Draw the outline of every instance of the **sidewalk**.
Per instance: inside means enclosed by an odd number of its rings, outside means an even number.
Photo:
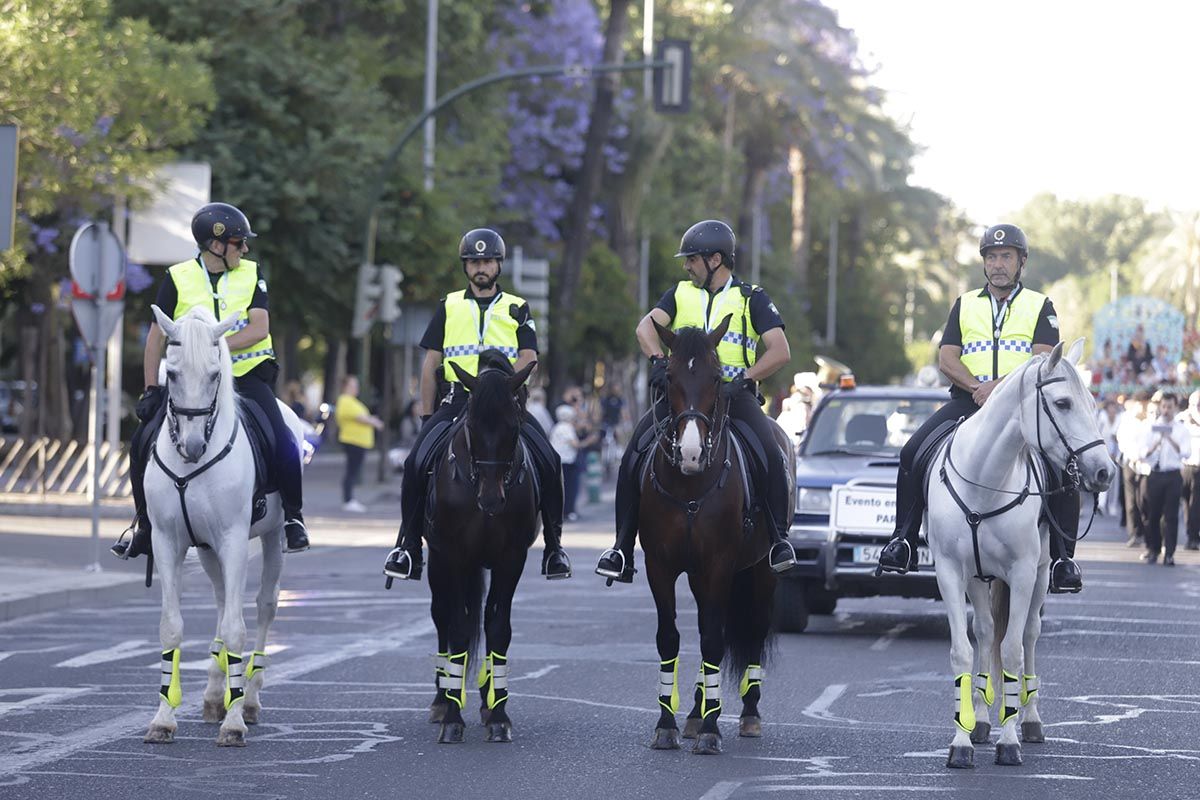
[[[40,497],[14,498],[10,496],[0,503],[0,623],[23,616],[70,607],[113,605],[126,598],[158,594],[157,585],[151,591],[144,588],[145,559],[122,562],[109,555],[108,548],[133,517],[133,500],[102,503],[98,549],[91,541],[91,505],[77,502],[44,502]],[[305,471],[305,515],[318,549],[328,546],[379,547],[381,559],[394,542],[400,518],[399,475],[385,475],[385,483],[377,482],[378,453],[370,454],[355,497],[367,507],[367,513],[348,513],[342,509],[341,486],[344,457],[336,451],[318,454]],[[613,486],[606,486],[599,503],[587,504],[587,489],[580,489],[580,521],[565,524],[564,542],[568,548],[602,548],[611,544]],[[573,565],[576,574],[590,570],[587,556],[579,554]],[[91,571],[91,566],[98,561],[101,571]]]

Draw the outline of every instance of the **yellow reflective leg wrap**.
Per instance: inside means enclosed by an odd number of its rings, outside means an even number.
[[[982,697],[986,705],[990,707],[993,705],[995,699],[993,682],[989,673],[977,673],[975,683],[975,687]]]
[[[954,720],[956,725],[965,732],[970,733],[974,730],[976,722],[972,699],[972,677],[970,673],[962,673],[955,678],[955,687],[956,687]]]
[[[481,688],[486,685],[491,675],[491,662],[492,664],[491,654],[490,654],[482,660],[479,671],[477,675],[477,688]]]
[[[701,717],[705,718],[712,713],[720,713],[721,707],[721,685],[720,666],[703,661],[702,668],[703,692],[701,706]]]
[[[747,666],[739,686],[739,696],[744,697],[753,686],[760,686],[765,675],[762,665],[752,664]]]
[[[245,665],[240,656],[226,652],[227,665],[226,682],[226,688],[224,698],[224,707],[228,710],[236,703],[244,700],[244,686],[245,682],[244,671]]]
[[[223,640],[219,637],[214,639],[210,647],[210,653],[216,662],[222,673],[228,675],[228,652],[224,645]]]
[[[1004,685],[1003,690],[1003,701],[999,713],[999,721],[1003,725],[1017,715],[1021,704],[1020,699],[1020,686],[1018,678],[1015,674],[1004,671],[1003,676]]]
[[[660,662],[660,667],[658,700],[661,706],[672,715],[678,711],[680,700],[678,688],[678,679],[679,657]]]
[[[508,668],[506,656],[491,652],[486,659],[489,680],[488,691],[486,700],[489,709],[494,709],[507,699],[507,682]]]
[[[1033,695],[1038,691],[1039,685],[1038,678],[1034,675],[1022,675],[1020,701],[1021,705],[1025,706]]]
[[[160,696],[173,708],[178,708],[181,703],[182,696],[180,678],[180,662],[181,652],[179,648],[163,651],[161,655],[161,677]]]
[[[464,679],[467,668],[468,653],[465,651],[461,653],[447,655],[444,662],[444,674],[439,674],[438,683],[439,688],[445,691],[447,697],[458,705],[461,710],[465,705],[465,699],[466,687]]]
[[[246,668],[246,676],[247,680],[252,679],[256,673],[264,672],[268,664],[268,657],[266,653],[261,651],[253,651]]]

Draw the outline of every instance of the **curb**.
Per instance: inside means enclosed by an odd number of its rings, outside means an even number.
[[[133,598],[153,591],[144,588],[144,578],[125,575],[112,575],[113,579],[100,585],[60,588],[0,599],[0,624],[30,615],[70,608],[87,607],[98,608],[110,606],[119,601]],[[77,573],[78,578],[89,574]]]

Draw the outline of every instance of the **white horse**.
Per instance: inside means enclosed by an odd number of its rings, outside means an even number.
[[[282,565],[284,516],[277,492],[267,497],[267,514],[251,527],[255,469],[250,441],[237,412],[240,401],[234,394],[231,358],[224,334],[236,326],[236,315],[218,323],[206,308],[195,308],[175,322],[152,305],[157,322],[167,336],[166,367],[168,406],[145,477],[146,506],[153,527],[152,546],[160,573],[162,592],[161,638],[162,676],[158,710],[143,741],[155,743],[172,742],[176,728],[175,710],[182,702],[179,670],[183,623],[180,607],[182,565],[188,548],[194,545],[213,586],[217,608],[217,626],[203,707],[204,722],[222,722],[216,744],[237,747],[245,744],[246,723],[257,723],[266,659],[267,629],[275,618]],[[250,538],[262,538],[262,577],[257,602],[257,639],[248,662],[241,659],[247,634],[242,610]],[[286,424],[299,442],[302,436],[299,419],[282,405]]]
[[[1045,741],[1038,706],[1039,687],[1035,666],[1035,646],[1041,630],[1041,610],[1049,583],[1049,526],[1039,521],[1043,505],[1038,494],[1047,485],[1039,453],[1056,469],[1074,471],[1086,492],[1105,490],[1117,471],[1101,442],[1094,401],[1073,367],[1083,352],[1083,338],[1074,341],[1065,359],[1061,342],[1048,354],[1037,355],[1005,377],[979,411],[961,423],[949,441],[934,456],[928,470],[928,500],[924,523],[951,632],[951,663],[955,678],[955,735],[946,765],[955,769],[974,766],[974,743],[987,743],[990,732],[988,708],[998,696],[1001,731],[995,763],[1019,766],[1022,755],[1016,732],[1017,713],[1024,707],[1022,739],[1027,742]],[[965,595],[974,607],[974,631],[980,657],[977,670],[968,634]]]

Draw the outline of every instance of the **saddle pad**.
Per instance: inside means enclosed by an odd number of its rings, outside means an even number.
[[[273,455],[275,451],[275,439],[273,430],[265,413],[253,401],[241,401],[237,404],[238,415],[249,442],[255,469],[255,489],[253,497],[251,521],[252,525],[266,514],[266,495],[278,491],[278,484]]]
[[[747,468],[753,479],[752,483],[756,486],[766,484],[767,476],[767,455],[760,441],[749,424],[742,420],[730,418],[730,428],[733,432],[744,453],[749,456]]]
[[[958,420],[947,420],[934,429],[919,447],[914,458],[913,469],[914,474],[922,484],[926,484],[927,471],[934,455],[958,424]]]

